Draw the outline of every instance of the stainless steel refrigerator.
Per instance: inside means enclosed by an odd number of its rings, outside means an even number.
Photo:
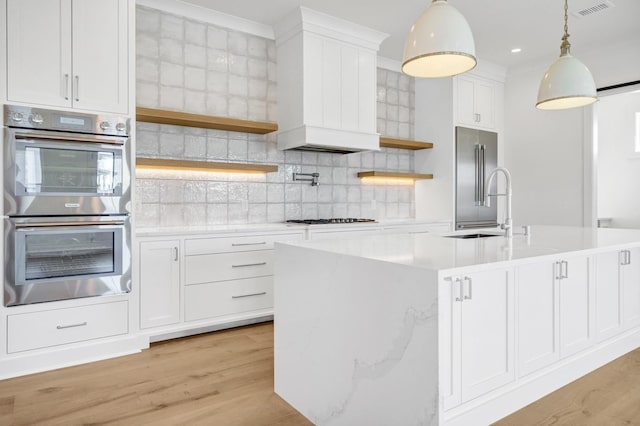
[[[497,226],[497,203],[492,200],[491,207],[484,207],[486,191],[490,188],[485,188],[485,182],[490,172],[497,167],[497,133],[461,127],[456,127],[456,198],[455,229],[464,229]],[[496,179],[491,186],[491,193],[496,193]]]

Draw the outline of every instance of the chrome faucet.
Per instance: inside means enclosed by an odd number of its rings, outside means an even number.
[[[512,207],[511,205],[512,195],[511,176],[509,171],[503,167],[498,167],[491,172],[486,183],[487,192],[485,200],[485,206],[490,208],[490,197],[504,196],[506,199],[506,212],[504,222],[500,227],[505,230],[505,237],[509,238],[513,236],[512,213]],[[492,181],[499,171],[504,174],[506,182],[506,192],[501,194],[497,193],[493,194],[489,193]]]

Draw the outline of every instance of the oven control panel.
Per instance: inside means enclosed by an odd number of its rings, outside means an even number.
[[[125,116],[88,114],[11,105],[4,105],[4,119],[5,125],[9,127],[32,128],[103,135],[128,136],[130,129],[130,120]]]

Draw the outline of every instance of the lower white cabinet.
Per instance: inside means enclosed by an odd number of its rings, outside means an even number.
[[[168,240],[166,241],[144,241],[140,243],[140,318],[140,328],[147,328],[179,323],[180,317],[180,240]]]
[[[123,301],[114,302],[51,310],[9,315],[7,317],[7,353],[13,353],[107,337],[126,334],[128,330],[128,301]]]
[[[588,256],[573,256],[552,261],[538,262],[518,266],[516,270],[517,294],[517,302],[518,364],[520,376],[525,375],[552,364],[561,358],[574,354],[590,346],[595,338],[593,333],[595,294],[593,280],[590,280]]]
[[[514,359],[514,297],[512,273],[509,269],[496,269],[457,276],[445,277],[442,286],[450,291],[444,291],[445,297],[439,306],[443,311],[443,317],[450,326],[451,333],[444,333],[444,351],[443,355],[444,371],[450,371],[451,375],[445,379],[444,394],[445,409],[452,408],[515,380]]]
[[[640,324],[640,248],[626,249],[601,253],[595,256],[596,314],[596,328],[598,341],[602,341]]]

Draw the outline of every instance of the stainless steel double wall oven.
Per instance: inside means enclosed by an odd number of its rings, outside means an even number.
[[[131,288],[131,242],[130,209],[131,203],[130,124],[126,117],[86,114],[4,105],[3,162],[4,166],[4,305],[9,306],[129,292]]]

